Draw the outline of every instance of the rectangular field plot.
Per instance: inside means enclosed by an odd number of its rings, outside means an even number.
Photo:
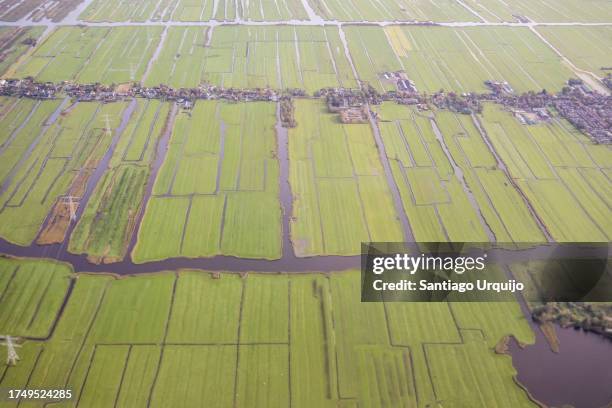
[[[124,258],[134,230],[137,216],[140,211],[158,139],[161,135],[169,113],[169,105],[155,100],[134,100],[129,111],[129,122],[119,137],[117,145],[110,160],[110,167],[98,183],[70,238],[69,250],[74,253],[87,254],[90,261],[97,263],[109,263],[119,261]]]
[[[539,27],[537,30],[556,48],[575,65],[579,68],[593,73],[599,76],[606,76],[612,67],[612,27],[608,26],[601,27]]]
[[[38,240],[39,243],[49,243],[62,242],[68,227],[70,214],[68,196],[78,199],[83,196],[87,182],[111,144],[113,129],[117,129],[125,103],[108,104],[90,103],[77,103],[67,108],[65,103],[60,106],[60,101],[37,102],[33,105],[20,101],[0,120],[13,129],[0,148],[0,178],[1,182],[0,197],[0,236],[11,242],[22,245],[28,245],[35,239],[48,213],[53,210]],[[111,132],[105,131],[107,114]],[[24,118],[24,112],[29,112]]]
[[[337,407],[348,403],[359,406],[423,406],[442,397],[461,406],[482,406],[481,395],[493,406],[531,406],[528,397],[514,382],[510,356],[496,354],[493,349],[503,335],[513,335],[522,343],[533,343],[533,334],[517,303],[490,304],[456,304],[360,303],[360,272],[355,270],[328,274],[227,274],[213,275],[203,271],[185,271],[120,278],[104,275],[79,274],[59,322],[48,340],[27,340],[19,350],[22,359],[18,365],[0,368],[0,387],[72,388],[76,406],[166,407],[171,406]],[[471,386],[458,394],[449,392],[449,382],[460,378]],[[49,290],[50,297],[63,297],[64,289],[54,287]],[[31,261],[11,261],[11,268],[25,268]],[[496,395],[512,395],[512,405],[505,405]],[[24,296],[26,309],[39,300]],[[464,376],[453,372],[461,367],[467,368]],[[472,393],[470,389],[486,389],[485,393]],[[47,268],[54,264],[40,262]]]
[[[20,261],[0,258],[0,332],[16,336],[22,336],[45,337],[49,333],[52,323],[56,318],[69,287],[70,270],[66,265],[57,263],[38,261]]]
[[[25,53],[33,47],[24,43],[28,39],[36,41],[40,37],[44,30],[42,27],[0,27],[0,56],[0,75],[7,77],[12,77],[12,72],[7,70]]]
[[[515,0],[511,2],[502,0],[463,0],[465,4],[480,16],[482,20],[490,22],[516,22],[519,15],[538,22],[600,22],[609,23],[612,11],[612,4],[605,0],[567,0],[543,1]]]
[[[610,180],[608,175],[612,164],[612,151],[606,145],[595,145],[585,136],[563,120],[555,118],[550,122],[529,126],[522,125],[508,112],[502,110],[496,106],[486,105],[481,118],[491,144],[507,167],[507,171],[526,198],[553,239],[557,241],[609,241],[612,228],[612,214],[609,201]]]
[[[235,390],[237,346],[172,346],[164,347],[158,375],[152,394],[151,407],[188,406],[225,407],[232,406]]]
[[[397,217],[371,128],[366,124],[343,125],[335,114],[328,113],[324,102],[300,100],[296,102],[296,116],[298,127],[289,131],[290,182],[294,199],[291,226],[291,236],[295,252],[299,256],[309,256],[320,254],[354,255],[359,253],[361,241],[401,241],[403,236]]]
[[[121,385],[123,369],[129,352],[129,346],[107,346],[106,345],[96,347],[79,403],[80,406],[97,407],[108,406],[114,404],[116,396]]]
[[[237,343],[238,330],[241,323],[241,301],[243,294],[243,283],[237,275],[228,275],[220,279],[214,279],[209,275],[196,271],[181,271],[177,283],[171,318],[168,327],[167,341],[171,343],[204,344],[233,344]]]
[[[414,235],[417,241],[488,241],[492,238],[487,233],[485,221],[482,217],[478,202],[472,198],[470,189],[463,185],[465,181],[454,167],[456,160],[451,153],[445,150],[444,137],[433,119],[408,107],[399,108],[392,105],[386,104],[379,108],[380,118],[379,126],[385,146],[385,151],[390,163],[394,179],[398,186],[404,207]]]
[[[32,54],[15,69],[14,75],[19,78],[31,76],[37,80],[57,82],[67,80],[72,80],[82,83],[92,83],[117,84],[141,80],[156,47],[160,40],[161,27],[71,27],[59,27],[37,47]]]
[[[537,91],[544,89],[559,92],[573,74],[549,47],[527,28],[507,27],[473,27],[459,28],[437,27],[406,27],[390,26],[383,29],[385,34],[377,33],[381,42],[387,37],[391,47],[387,52],[390,62],[385,63],[393,70],[403,69],[414,82],[419,91],[435,92],[441,89],[463,92],[487,92],[484,80],[507,81],[516,92]],[[372,56],[368,59],[361,56],[370,52],[372,46],[365,48],[359,45],[358,40],[354,40],[350,50],[355,59],[359,76],[380,88],[389,87],[380,80],[380,74],[386,70],[386,66],[378,66],[380,59]],[[365,33],[362,28],[351,28],[346,30],[349,34],[349,43],[361,33],[362,40]],[[373,32],[381,30],[377,28],[366,29]]]
[[[433,21],[440,22],[463,21],[478,21],[477,16],[464,7],[458,1],[446,0],[433,2],[425,0],[402,0],[396,1],[372,0],[350,0],[346,1],[338,0],[308,0],[311,6],[316,13],[326,19],[344,21]]]
[[[96,314],[96,320],[92,325],[89,334],[89,340],[99,343],[113,344],[120,343],[159,343],[164,339],[170,306],[173,301],[173,289],[176,279],[175,275],[171,273],[160,273],[149,277],[144,282],[132,276],[122,279],[114,280],[107,290]]]
[[[278,162],[276,158],[275,105],[266,103],[233,104],[217,102],[198,102],[191,113],[180,113],[176,119],[167,154],[153,187],[153,196],[149,202],[140,228],[137,244],[132,255],[136,263],[175,257],[206,257],[222,254],[244,257],[273,259],[280,257],[281,245],[280,205],[278,199]]]
[[[236,406],[273,407],[282,408],[290,406],[289,369],[289,345],[262,345],[239,346],[239,361],[237,375]]]

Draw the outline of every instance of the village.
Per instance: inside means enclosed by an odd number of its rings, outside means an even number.
[[[395,84],[396,90],[380,93],[367,83],[362,83],[361,89],[325,88],[313,93],[312,98],[325,98],[330,112],[338,114],[341,122],[347,124],[369,122],[369,105],[378,105],[385,101],[391,101],[399,104],[414,105],[420,110],[445,109],[462,114],[480,113],[482,109],[482,102],[490,102],[502,105],[513,113],[522,124],[531,125],[551,119],[551,108],[598,144],[612,144],[612,97],[591,91],[580,79],[570,79],[560,93],[553,94],[546,91],[517,94],[508,83],[491,80],[484,81],[490,92],[486,93],[458,93],[441,91],[432,94],[420,93],[414,82],[403,72],[385,72],[380,75],[385,80]],[[310,96],[302,89],[279,90],[268,88],[243,89],[222,87],[206,84],[193,88],[176,89],[163,85],[152,87],[144,87],[137,83],[112,86],[100,84],[77,84],[67,81],[59,83],[37,82],[31,78],[21,79],[0,79],[0,95],[44,100],[66,96],[78,101],[93,101],[112,102],[134,97],[174,101],[187,110],[192,109],[195,100],[225,100],[235,102],[266,101],[271,102],[281,102],[281,118],[284,127],[295,127],[292,98],[306,98]],[[608,75],[604,82],[609,88],[612,84],[612,79]]]

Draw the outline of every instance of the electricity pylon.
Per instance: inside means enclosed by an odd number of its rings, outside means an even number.
[[[105,131],[107,136],[109,136],[113,133],[112,132],[110,124],[110,116],[109,114],[105,114],[102,116],[105,122]]]
[[[62,198],[64,199],[62,200],[66,200],[68,205],[69,205],[70,215],[70,220],[72,221],[76,221],[76,211],[78,207],[78,202],[75,202],[80,198],[70,195]]]
[[[21,345],[15,344],[13,342],[13,338],[9,335],[2,335],[0,338],[4,340],[4,344],[0,344],[7,347],[7,357],[6,364],[15,366],[20,358],[16,352],[15,347],[21,347]]]

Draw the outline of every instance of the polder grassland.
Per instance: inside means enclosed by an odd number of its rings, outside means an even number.
[[[213,83],[221,83],[227,87],[257,87],[268,86],[274,88],[299,88],[312,92],[328,86],[356,87],[356,83],[339,37],[339,32],[337,28],[305,27],[268,27],[253,29],[247,26],[237,30],[226,27],[213,33],[213,42],[210,51],[216,55],[207,67],[208,79]]]
[[[390,45],[382,28],[374,27],[368,27],[348,26],[343,28],[346,38],[351,58],[358,75],[360,81],[368,83],[380,91],[393,91],[395,87],[389,83],[382,83],[380,75],[384,72],[388,72],[401,71],[403,68],[393,49]]]
[[[111,129],[118,125],[125,103],[106,104],[92,103],[77,103],[64,109],[62,114],[51,120],[52,114],[60,107],[61,101],[36,101],[24,99],[3,99],[3,114],[0,120],[2,132],[2,144],[0,148],[0,178],[1,182],[0,205],[0,236],[10,242],[28,246],[35,238],[51,208],[65,195],[81,196],[85,182],[109,148],[112,137],[106,134],[104,116],[108,115]]]
[[[77,27],[71,26],[58,28],[38,46],[28,58],[16,67],[14,74],[17,78],[33,77],[39,81],[59,82],[66,80],[73,80],[80,83],[90,83],[117,84],[131,82],[140,80],[145,72],[148,63],[160,39],[162,27]]]
[[[493,105],[486,105],[481,116],[482,124],[491,144],[507,168],[508,173],[522,193],[526,196],[554,240],[561,241],[605,242],[610,240],[612,225],[610,178],[612,171],[612,152],[607,145],[596,145],[580,132],[563,120],[555,118],[549,123],[527,126],[521,125],[511,113]]]
[[[308,17],[301,0],[256,0],[252,1],[241,1],[241,15],[246,19],[256,21],[275,21],[298,20],[306,20]]]
[[[15,27],[0,27],[0,44],[2,44],[2,48],[0,50],[0,75],[10,77],[11,73],[7,71],[11,65],[12,65],[32,47],[23,43],[23,41],[30,38],[37,41],[44,31],[44,27],[40,27],[17,28]]]
[[[156,86],[162,83],[175,88],[197,87],[202,81],[207,56],[206,45],[207,27],[169,27],[160,52],[153,65],[149,74],[144,81],[145,86]]]
[[[97,185],[87,206],[70,238],[69,251],[77,254],[86,253],[90,261],[97,263],[108,263],[122,260],[126,253],[141,207],[155,154],[155,149],[169,114],[169,104],[154,100],[135,100],[135,108],[131,113],[127,127],[123,130],[110,162],[109,168]]]
[[[336,114],[328,113],[326,104],[320,101],[298,100],[296,104],[296,119],[299,127],[289,130],[289,146],[290,182],[294,199],[291,227],[291,238],[296,256],[331,255],[355,255],[361,252],[360,242],[370,242],[403,241],[403,235],[386,180],[376,144],[369,124],[342,124]]]
[[[135,8],[133,1],[125,0],[94,0],[88,8],[81,14],[80,18],[86,21],[97,22],[123,22],[170,21],[193,22],[214,20],[223,21],[231,21],[239,17],[244,20],[261,21],[274,21],[303,20],[307,19],[307,14],[300,0],[255,0],[251,1],[213,0],[141,0]]]
[[[478,21],[477,16],[472,13],[456,1],[448,0],[433,2],[422,0],[411,1],[407,0],[401,0],[393,2],[378,0],[350,0],[346,1],[338,0],[314,0],[309,2],[314,11],[325,19],[343,21],[434,21],[439,22],[462,21]]]
[[[413,109],[385,103],[380,110],[381,119],[379,126],[395,182],[398,187],[405,212],[409,220],[416,241],[423,242],[433,241],[478,242],[490,241],[486,231],[487,225],[479,218],[479,209],[471,202],[470,197],[454,169],[451,160],[442,147],[442,143],[436,136],[434,124],[426,114],[422,114]]]
[[[219,254],[250,258],[277,259],[281,254],[281,215],[279,199],[279,167],[274,126],[276,121],[275,105],[271,103],[230,104],[221,102],[199,101],[191,113],[181,113],[176,119],[166,158],[158,175],[138,235],[138,241],[131,257],[137,263],[175,257],[207,257]]]
[[[94,22],[125,22],[130,21],[134,22],[159,21],[166,21],[170,20],[173,13],[178,6],[180,0],[145,0],[135,3],[128,0],[94,0],[81,14],[78,18],[85,21]],[[192,7],[191,12],[198,16],[206,12],[206,8],[201,8],[199,12],[195,13]],[[196,2],[196,6],[200,6],[200,2]],[[201,2],[205,4],[208,2]]]
[[[5,333],[18,333],[22,336],[26,336],[43,338],[47,336],[59,312],[70,285],[71,270],[67,265],[56,262],[39,260],[19,261],[0,258],[0,326]]]
[[[387,154],[407,214],[417,240],[422,241],[434,240],[473,241],[494,239],[499,242],[543,242],[545,237],[530,213],[527,203],[515,189],[505,172],[501,169],[471,117],[446,111],[439,111],[431,115],[423,114],[412,108],[385,103],[379,110],[380,116],[379,126]],[[453,170],[455,165],[461,173]],[[443,145],[449,153],[442,150]]]
[[[575,65],[579,68],[595,74],[600,77],[607,75],[612,67],[612,30],[612,26],[592,27],[561,27],[543,26],[536,29],[556,48]]]
[[[385,83],[380,76],[381,72],[404,70],[421,92],[436,92],[441,89],[458,92],[488,92],[484,80],[508,81],[516,92],[546,89],[550,91],[560,91],[572,73],[552,50],[527,28],[515,27],[468,27],[464,28],[388,26],[384,28],[374,27],[349,27],[345,28],[351,54],[360,78],[380,90],[392,90],[393,84]]]
[[[552,2],[542,1],[535,2],[527,0],[518,0],[510,2],[499,0],[461,0],[483,19],[488,22],[513,22],[517,20],[516,15],[524,16],[533,21],[540,22],[601,22],[608,23],[612,12],[612,4],[606,1],[594,0],[561,0]]]
[[[529,211],[528,204],[516,190],[508,176],[500,167],[478,129],[475,118],[446,111],[438,111],[435,116],[434,120],[443,137],[443,142],[449,151],[451,160],[460,168],[465,184],[473,198],[474,203],[497,242],[541,242],[545,241],[544,233],[539,228],[536,221]]]
[[[125,0],[94,0],[84,12],[80,15],[80,19],[91,22],[125,22],[170,21],[193,22],[208,21],[212,19],[220,21],[232,21],[236,19],[236,2],[232,0],[154,0],[140,0],[135,8],[133,1]]]
[[[276,89],[299,88],[311,93],[325,87],[340,87],[353,88],[357,85],[340,40],[338,28],[332,27],[294,27],[282,26],[260,27],[221,26],[213,29],[210,47],[204,47],[206,36],[202,28],[190,27],[176,27],[170,28],[160,54],[144,84],[151,85],[166,83],[177,86],[194,87],[203,82],[226,87],[245,88],[267,87]]]
[[[162,272],[145,276],[117,278],[111,275],[73,274],[68,265],[46,261],[0,259],[0,332],[21,337],[20,364],[0,367],[0,387],[21,388],[72,388],[75,398],[58,406],[97,407],[238,406],[247,407],[324,407],[351,406],[394,407],[407,406],[430,407],[441,401],[450,406],[523,407],[535,406],[516,384],[510,356],[496,354],[492,349],[505,335],[514,335],[522,343],[534,342],[533,334],[517,303],[491,303],[485,308],[473,303],[360,303],[358,270],[328,274],[221,274],[216,277],[203,271]],[[27,402],[19,406],[42,406],[45,402]],[[18,404],[2,403],[8,408]]]

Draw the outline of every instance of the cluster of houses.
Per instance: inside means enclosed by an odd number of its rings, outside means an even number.
[[[181,88],[177,89],[164,85],[152,87],[145,87],[138,84],[126,84],[117,86],[100,84],[77,84],[66,81],[58,84],[37,82],[30,78],[24,79],[0,79],[0,95],[6,96],[25,97],[40,99],[53,99],[59,94],[63,94],[80,101],[93,101],[112,102],[121,100],[128,97],[137,97],[177,101],[188,107],[197,99],[221,99],[233,101],[277,101],[280,95],[278,91],[270,88],[262,88],[244,89],[219,87],[205,84],[195,88]],[[301,90],[292,89],[285,92],[293,96],[301,96],[306,94]]]
[[[314,98],[325,98],[330,112],[338,113],[342,123],[367,123],[369,119],[368,105],[376,105],[388,100],[401,104],[414,105],[419,109],[426,110],[433,108],[446,109],[463,114],[470,114],[481,111],[481,102],[486,101],[502,105],[514,113],[518,120],[527,125],[550,120],[550,108],[554,108],[558,113],[591,138],[597,144],[612,144],[612,97],[593,92],[580,79],[571,79],[561,93],[551,94],[545,91],[516,94],[508,83],[490,80],[485,82],[491,93],[469,93],[459,94],[441,91],[430,95],[418,92],[412,80],[403,72],[387,72],[382,74],[384,79],[395,83],[398,89],[381,94],[368,84],[363,83],[361,89],[325,88],[314,93]],[[62,94],[80,101],[97,101],[110,102],[130,97],[137,97],[175,101],[190,110],[197,99],[217,99],[240,102],[257,101],[281,101],[284,107],[281,111],[284,127],[296,127],[291,97],[309,97],[302,89],[292,89],[283,91],[267,88],[240,89],[236,88],[226,88],[205,84],[198,87],[177,89],[163,85],[152,87],[144,87],[137,83],[112,86],[97,84],[76,84],[71,82],[53,83],[40,83],[30,79],[0,79],[0,95],[41,99],[52,99]],[[612,77],[607,76],[608,86],[612,86]]]
[[[373,102],[368,98],[367,94],[359,90],[340,88],[325,88],[316,93],[315,96],[320,97],[325,97],[329,112],[335,113],[339,114],[339,118],[341,122],[346,124],[357,123],[367,123],[369,119],[367,104]]]
[[[479,95],[480,100],[488,100],[503,105],[513,112],[520,121],[525,124],[534,124],[551,119],[550,108],[554,108],[559,114],[577,128],[590,137],[593,142],[599,144],[612,144],[612,97],[591,91],[580,79],[571,79],[560,93],[552,94],[545,91],[539,92],[529,92],[521,94],[497,93]]]
[[[612,144],[612,98],[593,92],[586,92],[582,87],[569,87],[564,89],[562,93],[558,95],[553,99],[552,104],[558,112],[578,129],[589,136],[595,143],[602,144]]]

